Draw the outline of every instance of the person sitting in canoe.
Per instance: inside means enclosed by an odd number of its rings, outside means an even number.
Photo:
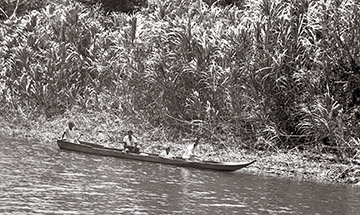
[[[68,121],[68,126],[65,128],[61,139],[65,140],[72,143],[78,143],[79,145],[79,141],[75,138],[75,134],[74,131],[76,127],[75,128],[75,123],[71,121],[69,123]]]
[[[126,152],[139,153],[140,149],[139,150],[138,142],[136,138],[131,130],[130,129],[127,133],[127,134],[123,139],[124,147],[124,151]]]
[[[194,155],[194,151],[199,142],[199,139],[196,139],[194,143],[190,144],[186,149],[183,155],[182,154],[182,158],[186,160],[194,159],[197,157]]]
[[[167,147],[166,147],[165,151],[162,151],[159,155],[159,157],[167,159],[173,159],[176,157],[169,151],[171,150],[169,146]]]

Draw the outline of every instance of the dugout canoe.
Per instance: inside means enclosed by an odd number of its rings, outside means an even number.
[[[143,153],[138,154],[134,153],[125,153],[119,149],[106,147],[98,144],[88,142],[80,141],[80,144],[68,142],[64,140],[57,140],[57,144],[60,149],[82,153],[92,154],[102,156],[107,156],[125,159],[129,159],[134,160],[147,162],[158,163],[177,166],[182,167],[189,167],[193,168],[213,170],[220,171],[225,171],[229,172],[238,170],[248,166],[255,162],[255,160],[250,162],[228,162],[206,161],[189,161],[178,157],[174,159],[165,159],[158,156],[157,154]]]

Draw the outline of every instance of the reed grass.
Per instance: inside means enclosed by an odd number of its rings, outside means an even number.
[[[72,1],[64,1],[52,3],[10,19],[8,14],[2,7],[2,12],[7,14],[0,24],[1,106],[3,110],[10,108],[28,117],[46,116],[51,119],[78,105],[84,110],[111,110],[119,116],[130,115],[145,119],[153,126],[172,129],[174,134],[200,136],[218,143],[225,140],[233,145],[268,150],[299,148],[303,150],[332,151],[343,158],[354,154],[358,146],[353,138],[358,138],[360,128],[358,124],[360,97],[356,92],[360,78],[359,72],[360,4],[354,0],[289,0],[246,0],[239,5],[219,6],[191,0],[172,1],[149,1],[146,7],[133,14],[126,14],[118,12],[106,13],[100,5],[91,6]]]

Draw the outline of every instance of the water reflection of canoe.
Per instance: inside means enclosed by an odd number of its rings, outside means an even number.
[[[237,162],[227,162],[205,161],[190,161],[184,160],[180,158],[172,159],[168,159],[160,158],[157,154],[139,153],[141,154],[129,153],[125,153],[119,149],[104,147],[104,146],[92,143],[80,141],[80,144],[73,143],[62,140],[57,140],[57,143],[60,149],[92,154],[106,156],[143,161],[173,165],[183,167],[191,167],[195,168],[222,171],[235,171],[245,167],[255,162],[255,160],[250,162],[241,163]]]

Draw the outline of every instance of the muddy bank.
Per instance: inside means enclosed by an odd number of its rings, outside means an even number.
[[[78,113],[68,112],[62,116],[49,120],[40,117],[34,120],[18,117],[0,118],[0,136],[41,141],[44,142],[54,142],[61,137],[63,131],[68,121],[74,121],[78,128],[76,131],[77,135],[82,134],[81,140],[94,142],[108,146],[120,148],[122,147],[121,141],[127,130],[132,129],[141,142],[142,151],[156,153],[158,153],[167,146],[171,146],[172,152],[179,157],[183,153],[186,146],[195,139],[191,137],[186,137],[175,140],[170,140],[166,133],[166,130],[153,127],[144,121],[131,119],[111,113]],[[334,155],[328,154],[311,154],[306,152],[296,151],[281,151],[273,152],[246,150],[236,147],[229,146],[220,148],[216,145],[208,142],[205,140],[201,140],[197,152],[198,157],[205,160],[230,161],[245,161],[258,160],[248,168],[242,170],[253,174],[292,178],[296,180],[307,180],[331,183],[345,183],[355,185],[360,185],[360,153],[353,158],[349,158],[346,162],[340,163]]]

